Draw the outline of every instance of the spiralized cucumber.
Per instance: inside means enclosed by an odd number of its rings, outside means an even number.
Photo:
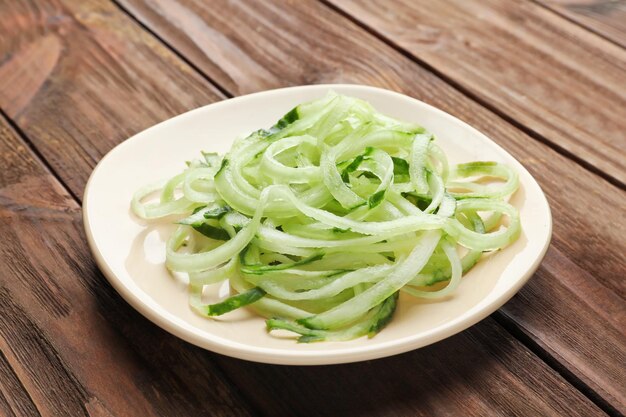
[[[367,102],[330,92],[325,98],[296,106],[268,130],[261,129],[235,142],[226,156],[202,152],[202,158],[188,163],[188,168],[173,178],[139,189],[130,204],[134,213],[144,219],[173,222],[179,225],[167,242],[166,267],[173,271],[189,273],[189,305],[197,313],[207,317],[221,315],[246,305],[267,318],[268,331],[280,330],[296,333],[300,342],[339,341],[374,335],[391,320],[401,293],[418,298],[442,298],[452,296],[464,273],[474,266],[484,252],[502,249],[516,240],[520,233],[519,212],[505,200],[518,189],[518,175],[509,167],[496,162],[480,161],[450,165],[433,135],[420,126],[393,119],[376,112]],[[203,287],[228,280],[235,295],[214,304],[203,303]]]

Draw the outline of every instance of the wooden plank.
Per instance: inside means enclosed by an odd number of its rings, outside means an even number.
[[[626,144],[626,51],[565,20],[536,4],[527,1],[487,0],[460,0],[434,3],[427,0],[378,3],[362,1],[329,0],[334,4],[453,81],[484,103],[564,150],[623,186],[626,181],[626,160],[623,155]]]
[[[626,0],[535,0],[553,10],[557,13],[599,34],[626,48]]]
[[[6,124],[5,119],[0,119],[0,268],[0,391],[11,413],[18,415],[35,415],[38,409],[45,416],[58,415],[77,416],[88,415],[109,416],[120,415],[212,415],[217,416],[250,415],[250,411],[234,389],[224,381],[220,371],[213,363],[213,355],[185,343],[154,326],[132,309],[108,284],[95,265],[86,246],[79,206],[32,155]]]
[[[620,235],[626,226],[622,213],[626,205],[625,194],[566,158],[530,138],[457,92],[444,82],[389,48],[345,19],[340,19],[325,7],[311,2],[297,2],[285,13],[280,1],[252,5],[244,2],[224,2],[210,6],[198,1],[160,1],[124,0],[124,6],[210,76],[235,95],[279,86],[315,82],[357,82],[387,87],[425,100],[467,121],[492,137],[523,163],[539,181],[549,198],[554,217],[553,245],[540,271],[521,294],[504,307],[503,312],[513,318],[521,330],[598,395],[625,411],[624,393],[626,377],[622,365],[626,360],[623,324],[626,312],[623,301],[626,243]],[[548,314],[533,306],[549,307]],[[586,197],[571,201],[578,194]],[[601,201],[602,211],[597,210]]]
[[[196,76],[187,77],[186,68],[175,74],[178,78],[163,85],[162,72],[154,71],[142,72],[142,85],[151,84],[157,91],[140,89],[134,103],[150,110],[138,112],[118,100],[130,98],[122,93],[130,86],[125,72],[139,64],[134,62],[134,55],[120,52],[131,49],[124,43],[137,42],[135,49],[143,52],[144,60],[153,55],[150,51],[155,40],[135,33],[136,29],[111,6],[97,1],[76,4],[68,0],[64,5],[62,18],[36,19],[31,25],[41,20],[63,20],[67,26],[78,25],[83,37],[93,40],[93,47],[110,38],[110,30],[126,33],[115,37],[116,53],[100,57],[98,75],[92,82],[84,73],[94,71],[77,52],[63,63],[73,69],[73,77],[56,70],[60,63],[49,73],[61,75],[53,77],[55,89],[50,90],[48,81],[40,81],[38,91],[29,99],[20,98],[19,111],[11,113],[21,129],[26,132],[62,178],[71,185],[75,193],[80,194],[87,174],[83,172],[103,151],[132,131],[163,119],[160,101],[168,97],[191,96],[188,100],[175,105],[182,107],[204,95],[210,87],[201,83],[203,88],[196,87]],[[583,190],[598,188],[600,193],[611,188],[607,184],[541,145],[534,142],[470,101],[438,79],[406,59],[401,58],[375,39],[364,34],[358,27],[340,19],[328,9],[314,3],[296,4],[292,12],[285,14],[279,3],[254,4],[260,13],[252,15],[243,8],[241,16],[252,24],[241,31],[246,48],[255,52],[254,42],[257,35],[260,53],[253,55],[261,65],[271,69],[276,75],[262,77],[258,84],[245,86],[248,90],[264,88],[269,82],[282,83],[349,80],[388,86],[415,95],[442,107],[455,109],[455,113],[484,129],[494,137],[507,136],[503,143],[521,156],[522,161],[540,171],[539,157],[562,161],[565,170],[571,164],[574,174],[582,178]],[[91,276],[90,257],[85,250],[66,243],[58,244],[74,260],[73,274]],[[0,106],[16,108],[15,101],[5,97],[17,97],[13,85],[31,85],[20,78],[32,79],[23,71],[2,87]],[[114,321],[122,328],[131,325],[137,326],[134,332],[154,331],[158,335],[150,339],[150,346],[158,345],[159,337],[168,338],[155,330],[146,330],[141,319],[132,316],[132,310],[124,320]],[[67,51],[78,50],[73,44],[76,36],[64,36],[71,31],[53,32]],[[373,362],[377,374],[392,375],[400,371],[404,365],[400,363],[390,368],[388,363],[378,364]],[[172,59],[172,71],[182,64],[156,44],[157,60]],[[230,14],[230,4],[223,4],[223,19],[231,21],[230,25],[241,24],[240,17]],[[219,65],[230,66],[229,75],[237,68],[244,74],[235,79],[244,80],[250,68],[222,61]],[[51,149],[49,128],[55,129],[57,144],[69,149],[64,153]],[[88,161],[69,173],[64,168],[72,163],[72,155],[78,155]],[[509,360],[508,355],[495,358],[490,364],[494,372],[506,372],[497,368]],[[531,370],[540,376],[549,371],[535,358]],[[239,364],[236,372],[245,373],[250,371],[250,364],[238,361],[230,361]],[[447,376],[443,362],[433,365],[431,371]],[[117,106],[122,106],[125,111],[116,113],[115,120],[104,116]],[[617,270],[611,254],[605,262],[611,274]],[[338,45],[320,41],[324,32],[338,41]],[[374,59],[358,60],[371,46]],[[511,345],[523,351],[517,357],[534,356],[512,341]],[[90,82],[98,83],[102,94],[94,95]],[[561,403],[549,400],[545,407],[559,409]],[[246,386],[243,390],[248,397],[258,387]],[[92,291],[102,285],[98,277],[89,287]],[[583,246],[575,246],[563,249],[578,254]],[[294,368],[275,368],[284,371],[286,380]],[[63,130],[55,126],[59,120],[70,127]],[[12,59],[3,56],[0,62],[11,66]],[[81,12],[80,25],[72,22],[77,19],[73,14]],[[504,392],[502,401],[506,401],[514,392]],[[319,14],[318,20],[308,21],[310,14]],[[454,384],[454,376],[448,376],[444,383]],[[531,397],[530,402],[539,405],[543,400]],[[579,394],[573,394],[573,405],[579,401]],[[110,27],[103,23],[104,16],[112,22]],[[72,96],[60,94],[64,90],[72,90]],[[99,146],[92,156],[86,150]],[[141,348],[144,342],[137,339],[135,347]],[[226,35],[220,32],[218,38],[222,43]],[[8,22],[14,22],[10,15],[4,14]],[[346,386],[343,394],[348,396],[350,387]],[[292,63],[301,66],[298,70],[290,67]],[[552,381],[557,377],[547,375],[546,380]],[[31,33],[43,32],[46,36],[44,27]],[[501,337],[510,340],[500,328]],[[310,50],[318,52],[312,60]],[[283,61],[274,61],[275,57],[276,53]],[[242,55],[239,51],[231,52],[238,57]],[[356,46],[353,52],[345,46]],[[492,396],[490,391],[479,395]],[[559,394],[570,398],[569,392]],[[586,410],[589,406],[584,403],[581,409]],[[479,342],[470,337],[471,344]],[[589,262],[581,256],[581,263]],[[560,386],[568,386],[558,379]],[[156,65],[141,63],[151,68]],[[277,24],[283,28],[277,33]],[[305,38],[301,33],[302,29],[307,33]],[[619,203],[620,194],[614,194]],[[70,234],[76,240],[82,237]],[[236,33],[236,27],[232,26],[231,31]]]

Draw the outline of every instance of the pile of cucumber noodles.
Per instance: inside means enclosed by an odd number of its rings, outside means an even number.
[[[476,263],[484,252],[502,249],[519,237],[520,224],[518,211],[505,201],[518,187],[518,175],[507,166],[494,162],[472,162],[451,166],[432,135],[419,125],[396,120],[375,111],[366,101],[331,93],[322,99],[298,105],[267,130],[259,130],[235,142],[228,154],[203,153],[203,158],[189,162],[186,170],[170,179],[138,190],[131,203],[134,213],[145,220],[177,215],[179,226],[167,243],[166,265],[170,270],[189,273],[190,307],[203,316],[218,316],[247,305],[266,318],[268,330],[284,329],[298,334],[298,342],[350,340],[365,335],[372,337],[390,321],[397,306],[399,291],[414,297],[434,299],[449,296],[459,285],[462,275]],[[227,280],[236,294],[216,304],[203,303],[203,286]],[[148,198],[158,192],[159,200]]]

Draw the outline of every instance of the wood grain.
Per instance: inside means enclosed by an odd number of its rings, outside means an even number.
[[[623,411],[626,407],[623,395],[626,378],[622,365],[626,360],[623,326],[626,311],[623,303],[626,243],[620,235],[626,226],[622,214],[626,206],[626,194],[545,146],[538,143],[457,92],[439,79],[392,50],[345,19],[340,19],[327,8],[313,2],[296,2],[286,14],[278,1],[252,5],[244,2],[220,2],[218,7],[198,1],[157,1],[125,0],[123,6],[234,95],[280,86],[316,82],[358,82],[386,87],[420,98],[457,116],[484,131],[508,150],[525,165],[538,180],[547,194],[554,214],[554,241],[544,266],[521,294],[504,308],[504,312],[515,319],[519,329],[575,374],[586,385]],[[550,315],[533,306],[549,307]],[[575,195],[585,195],[584,199],[571,200]]]
[[[0,352],[0,415],[36,415],[38,410],[43,416],[206,415],[225,416],[250,415],[250,411],[235,389],[228,385],[209,353],[185,343],[154,326],[127,305],[108,284],[94,264],[85,244],[79,206],[33,156],[7,125],[4,119],[0,120],[0,218]]]
[[[558,391],[562,385],[553,373],[544,368],[537,376],[533,357],[518,349],[518,342],[504,335],[490,318],[462,333],[429,347],[394,357],[373,361],[336,366],[300,367],[290,369],[289,374],[278,367],[251,363],[246,373],[238,372],[238,364],[230,359],[225,360],[225,368],[241,386],[255,386],[249,396],[257,408],[267,410],[267,415],[330,416],[498,416],[558,416],[591,415],[596,412],[570,397],[564,397]],[[571,400],[576,401],[576,406],[567,402]]]
[[[572,372],[601,392],[620,390],[620,332],[610,332],[606,342],[617,354],[599,365],[582,357],[582,353],[593,349],[595,341],[584,341],[588,322],[599,328],[585,317],[600,309],[603,296],[623,290],[622,242],[616,229],[621,225],[605,222],[624,205],[624,193],[525,135],[335,13],[316,3],[295,2],[286,14],[280,2],[211,4],[196,11],[188,4],[168,2],[183,17],[158,29],[168,42],[195,45],[176,28],[199,27],[194,33],[206,34],[199,43],[213,53],[209,58],[220,71],[209,72],[209,65],[187,57],[234,94],[288,84],[330,81],[352,81],[384,86],[413,95],[452,112],[488,133],[530,168],[549,193],[553,209],[561,218],[555,226],[555,250],[576,270],[586,271],[587,276],[569,278],[576,283],[586,283],[597,291],[581,314],[570,307],[582,302],[575,297],[562,313],[572,320],[576,339],[559,332],[545,343],[551,350],[575,356]],[[174,113],[215,98],[213,87],[110,5],[102,1],[75,2],[68,0],[52,6],[33,3],[25,9],[20,5],[2,4],[0,73],[12,75],[11,82],[0,82],[0,105],[26,134],[75,194],[80,195],[92,163],[119,140]],[[389,360],[325,369],[355,371],[353,383],[325,386],[322,377],[333,373],[309,368],[261,366],[222,358],[197,350],[155,328],[119,299],[97,272],[84,245],[78,215],[72,205],[70,222],[56,222],[44,251],[37,240],[38,224],[33,220],[12,221],[10,227],[23,227],[9,236],[26,235],[30,243],[7,259],[22,259],[14,274],[23,277],[24,282],[4,281],[17,305],[35,324],[48,320],[39,328],[46,333],[79,381],[90,377],[89,393],[121,371],[119,367],[91,369],[88,361],[113,349],[128,353],[123,363],[142,376],[128,383],[128,398],[157,396],[161,408],[174,395],[173,408],[190,396],[192,403],[180,407],[189,412],[202,406],[228,414],[227,393],[204,399],[202,394],[214,380],[201,379],[220,372],[211,368],[212,359],[218,360],[232,378],[237,378],[244,396],[273,411],[257,398],[272,389],[245,381],[262,381],[262,385],[270,385],[264,375],[280,374],[291,403],[304,402],[316,391],[326,398],[350,398],[344,405],[357,410],[357,400],[381,398],[380,414],[405,414],[418,407],[430,393],[424,385],[420,396],[410,397],[396,384],[380,394],[381,384],[355,391],[353,385],[375,374],[387,382],[411,369],[404,362]],[[482,380],[468,394],[447,365],[448,356],[443,354],[435,360],[420,356],[433,380],[440,379],[441,391],[455,385],[467,401],[461,406],[444,396],[434,396],[429,405],[463,414],[477,402],[475,416],[495,400],[504,412],[519,405],[515,391],[504,388],[510,380],[519,389],[531,393],[536,378],[545,379],[554,390],[547,393],[541,384],[520,411],[543,410],[549,414],[574,413],[573,406],[592,415],[599,411],[491,320],[462,336],[458,352],[452,343],[443,353],[482,352],[484,340],[494,337],[499,343],[473,358],[489,358],[487,371],[499,376],[482,391]],[[39,47],[40,51],[53,51],[54,60],[46,57],[50,52],[38,52],[27,71],[13,62],[51,35],[62,48]],[[62,314],[79,299],[84,311],[98,314],[69,314],[77,323],[58,329],[48,311]],[[590,216],[595,210],[592,197],[571,208],[566,195],[572,192],[607,198],[604,216]],[[30,207],[28,198],[57,201],[36,189],[27,195],[12,190],[11,207]],[[99,345],[83,341],[78,348],[71,346],[71,329],[78,329],[74,335],[97,330]],[[546,318],[536,314],[525,318],[524,329],[535,339]],[[114,394],[99,394],[95,407],[114,409],[108,402],[124,405]],[[560,278],[557,274],[534,277],[536,292]],[[314,408],[301,410],[302,415],[319,409],[342,411],[340,402],[327,405],[307,402]],[[190,373],[201,385],[187,395],[181,389]],[[569,181],[556,180],[543,169],[548,160],[559,168],[555,171]],[[597,235],[582,241],[576,230],[597,230]],[[308,392],[294,382],[301,376],[314,385]],[[479,363],[463,362],[468,376],[478,371]],[[22,252],[43,254],[36,265]],[[19,370],[26,366],[6,354],[12,366]],[[420,379],[411,373],[408,385],[416,388]],[[68,285],[72,296],[51,297],[48,292],[62,295]],[[56,285],[41,276],[69,280]],[[87,59],[80,55],[85,46],[93,49]],[[169,15],[147,8],[166,22]],[[512,352],[496,349],[501,342],[511,347]],[[185,359],[173,365],[168,359],[180,355]],[[33,394],[36,405],[47,401]],[[606,254],[600,259],[591,255],[598,251]],[[167,394],[169,377],[175,387]],[[596,377],[606,369],[612,371],[602,378]],[[41,300],[59,299],[52,306]],[[39,392],[32,382],[28,391]],[[606,353],[600,345],[598,355]],[[614,388],[604,386],[615,381]]]
[[[144,32],[113,5],[105,1],[0,1],[0,74],[0,105],[6,114],[26,129],[37,147],[46,155],[46,159],[64,175],[64,180],[76,195],[81,193],[88,176],[97,161],[115,144],[155,122],[216,100],[221,96],[217,90],[149,35]],[[39,122],[47,118],[50,122],[45,125]]]
[[[540,3],[567,18],[599,34],[626,48],[626,0],[536,0]]]
[[[626,160],[623,156],[626,142],[626,50],[611,44],[529,1],[486,0],[463,0],[433,3],[427,0],[378,3],[363,1],[329,0],[334,4],[447,77],[484,103],[572,155],[599,170],[623,186],[626,182]]]
[[[5,416],[38,416],[40,415],[30,396],[11,367],[4,353],[0,350],[0,413]]]

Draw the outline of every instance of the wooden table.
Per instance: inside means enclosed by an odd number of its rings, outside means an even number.
[[[623,415],[626,411],[626,238],[626,1],[597,0],[312,1],[100,0],[0,0],[0,387],[0,416],[97,416],[302,415],[471,416]],[[187,344],[152,324],[123,301],[95,266],[84,237],[80,206],[86,180],[98,160],[116,144],[151,125],[191,109],[237,95],[289,85],[338,82],[370,84],[396,90],[435,105],[479,128],[527,166],[547,194],[554,218],[554,240],[540,269],[520,293],[493,315],[464,332],[432,346],[390,358],[340,366],[290,367],[251,363],[214,354]]]

